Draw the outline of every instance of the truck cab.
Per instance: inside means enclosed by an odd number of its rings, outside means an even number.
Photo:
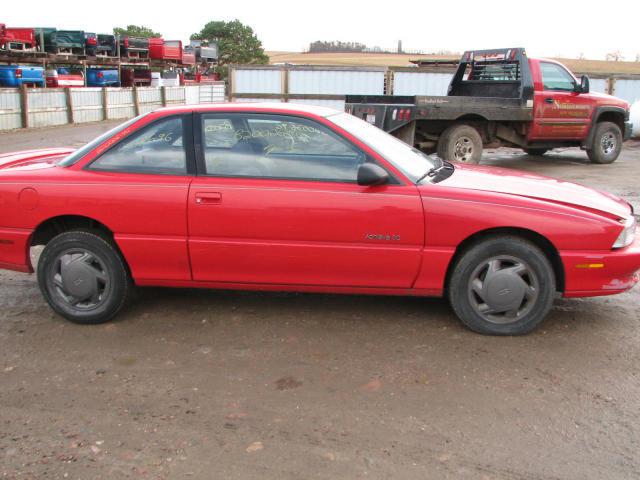
[[[630,137],[632,127],[629,121],[630,104],[610,95],[590,92],[588,77],[584,76],[579,80],[562,64],[554,60],[529,58],[523,48],[468,51],[463,54],[449,86],[447,96],[347,96],[347,110],[357,116],[373,123],[427,153],[437,152],[442,159],[467,163],[479,163],[483,147],[507,146],[521,148],[531,155],[540,155],[553,148],[574,146],[586,150],[591,161],[598,163],[612,163],[619,156],[623,141]]]

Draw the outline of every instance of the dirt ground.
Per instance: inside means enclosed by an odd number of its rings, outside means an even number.
[[[299,479],[627,479],[640,477],[640,289],[610,298],[559,300],[543,326],[528,336],[512,338],[482,337],[463,329],[444,300],[434,299],[156,289],[141,289],[116,322],[94,327],[75,326],[54,315],[42,299],[33,276],[0,271],[0,478]],[[606,189],[623,196],[640,209],[640,144],[629,144],[616,164],[604,166],[588,164],[585,153],[572,149],[532,158],[512,149],[488,152],[483,162],[533,171]],[[47,146],[79,145],[109,127],[102,124],[0,134],[0,152]]]

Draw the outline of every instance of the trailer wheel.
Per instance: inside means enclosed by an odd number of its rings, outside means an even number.
[[[595,133],[593,139],[593,143],[587,151],[588,156],[591,162],[601,164],[609,164],[614,162],[618,157],[622,149],[623,137],[619,126],[611,122],[599,122],[595,128]]]
[[[444,160],[470,164],[478,164],[481,158],[483,146],[482,140],[477,130],[471,126],[462,124],[453,125],[446,129],[440,137],[437,148],[438,156]]]

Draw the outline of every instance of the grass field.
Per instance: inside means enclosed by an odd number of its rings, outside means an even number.
[[[398,54],[366,53],[312,53],[292,52],[272,51],[267,53],[270,58],[270,63],[285,63],[317,65],[395,66],[411,66],[410,60],[421,59],[458,59],[458,55],[452,56]],[[575,73],[597,75],[609,75],[614,74],[623,75],[640,74],[640,62],[615,62],[599,60],[584,60],[557,58]]]

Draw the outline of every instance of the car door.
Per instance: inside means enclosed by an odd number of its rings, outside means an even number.
[[[534,101],[535,107],[534,121],[535,125],[535,135],[531,139],[555,139],[559,140],[582,139],[587,135],[592,113],[592,103],[589,97],[575,91],[576,81],[572,74],[561,65],[552,62],[540,61],[539,65],[542,90],[536,89]]]
[[[117,243],[128,262],[132,275],[137,283],[165,281],[191,281],[191,274],[187,249],[187,201],[189,186],[195,172],[191,125],[192,114],[163,116],[151,121],[111,147],[107,147],[84,168],[86,184],[81,187],[82,197],[77,194],[70,195],[74,211],[90,210],[112,228]]]
[[[375,160],[328,127],[314,120],[289,115],[228,113],[203,113],[199,122],[201,126],[199,174],[191,185],[188,204],[189,247],[193,276],[196,281],[289,285],[410,288],[417,274],[424,237],[424,218],[419,195],[414,185],[394,179],[387,185],[368,187],[356,185],[356,173],[360,163]]]

